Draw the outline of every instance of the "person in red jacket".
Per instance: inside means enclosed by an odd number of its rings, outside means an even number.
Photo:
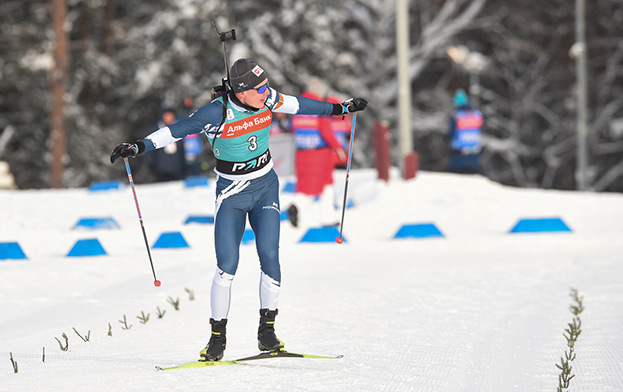
[[[333,176],[334,164],[333,151],[342,156],[346,156],[344,149],[331,128],[331,119],[327,116],[296,115],[292,118],[291,129],[295,136],[296,151],[295,160],[295,171],[297,180],[296,193],[320,198],[320,216],[321,224],[327,226],[336,225],[338,221],[334,207]],[[322,100],[326,87],[316,79],[312,79],[307,90],[300,96],[317,100]],[[297,227],[297,220],[298,209],[294,206],[289,209],[290,221]]]

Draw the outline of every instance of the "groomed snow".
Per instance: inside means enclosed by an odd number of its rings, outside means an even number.
[[[152,249],[153,261],[162,286],[155,288],[130,188],[94,193],[84,190],[0,191],[0,242],[18,242],[29,260],[0,260],[0,391],[181,391],[198,390],[243,391],[554,391],[558,385],[558,363],[567,345],[562,333],[572,319],[570,289],[577,288],[584,297],[581,334],[577,340],[571,391],[623,391],[623,195],[504,188],[482,177],[420,172],[415,180],[405,182],[396,177],[388,184],[378,182],[372,170],[351,172],[349,190],[356,207],[347,210],[344,233],[346,244],[298,244],[308,227],[317,225],[315,204],[307,200],[302,203],[302,227],[296,228],[283,221],[280,252],[283,278],[276,332],[291,351],[345,357],[337,360],[273,359],[238,365],[162,372],[154,369],[195,360],[209,338],[209,289],[215,266],[212,225],[182,224],[189,215],[212,215],[214,203],[214,182],[209,187],[186,189],[181,182],[136,186],[150,246],[162,232],[180,231],[191,246],[187,249]],[[233,287],[225,360],[257,353],[259,261],[253,245],[242,245],[240,266]],[[519,218],[562,217],[572,233],[508,234]],[[445,236],[441,238],[392,240],[400,225],[433,222]],[[65,258],[76,239],[98,238],[108,256]],[[117,230],[71,230],[80,217],[113,217],[122,227]],[[69,338],[69,351],[63,352],[56,341],[65,332]],[[338,198],[343,185],[343,171],[335,175]],[[285,211],[293,196],[285,192],[280,203]],[[8,352],[12,352],[20,371],[14,375]],[[181,300],[178,312],[166,301],[169,297]],[[90,342],[83,342],[72,328],[84,335],[90,330]],[[145,325],[136,318],[143,312],[151,314]],[[156,317],[156,307],[167,311],[162,320]],[[120,329],[124,314],[132,328]],[[197,299],[191,302],[185,288],[193,291]]]

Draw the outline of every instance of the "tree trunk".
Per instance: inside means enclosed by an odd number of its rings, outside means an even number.
[[[112,25],[115,17],[115,0],[107,0],[105,7],[105,21],[104,44],[104,51],[107,56],[111,56],[113,51],[113,29]]]
[[[54,63],[52,68],[51,81],[52,106],[51,113],[51,153],[52,157],[50,186],[54,188],[62,188],[62,176],[64,168],[63,158],[66,152],[66,131],[64,121],[64,97],[66,89],[68,65],[68,54],[67,35],[64,26],[66,21],[67,7],[66,0],[51,0],[54,36]]]

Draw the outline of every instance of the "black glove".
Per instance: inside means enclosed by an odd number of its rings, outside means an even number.
[[[342,105],[346,106],[349,113],[352,113],[364,110],[367,107],[368,101],[362,98],[352,98],[342,103]]]
[[[366,99],[360,98],[352,98],[347,100],[340,104],[334,104],[334,109],[332,115],[343,115],[356,112],[361,111],[365,109],[368,103]]]
[[[126,143],[122,143],[118,145],[114,148],[110,157],[111,164],[113,163],[120,157],[126,158],[127,157],[135,158],[138,155],[144,151],[145,147],[144,143],[141,141],[139,141],[134,144]]]

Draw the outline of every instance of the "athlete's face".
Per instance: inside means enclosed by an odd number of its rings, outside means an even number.
[[[264,107],[266,98],[267,98],[269,93],[268,84],[268,78],[262,82],[251,89],[242,92],[237,94],[238,99],[243,103],[254,108],[261,109]]]

